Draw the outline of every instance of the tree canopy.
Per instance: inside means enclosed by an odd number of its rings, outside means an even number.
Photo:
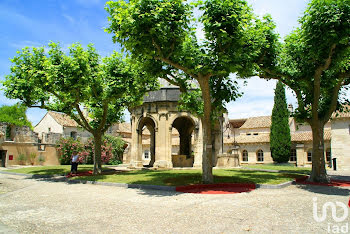
[[[261,70],[260,77],[279,79],[295,91],[298,103],[295,115],[300,121],[304,121],[310,124],[313,132],[313,157],[312,162],[313,166],[311,180],[316,181],[327,181],[323,148],[324,144],[324,125],[328,121],[335,110],[341,109],[344,103],[350,103],[345,97],[339,94],[347,90],[350,80],[350,0],[312,0],[303,15],[299,20],[300,26],[287,36],[282,44],[275,39],[269,40],[270,48],[275,48],[272,52],[271,56],[266,56],[262,59],[260,64]],[[272,31],[270,35],[274,35]]]
[[[289,161],[291,149],[291,139],[289,123],[289,112],[287,106],[286,98],[285,93],[285,88],[282,82],[278,81],[276,85],[274,101],[274,106],[272,111],[270,133],[270,145],[271,155],[274,161],[278,163],[285,163]]]
[[[32,124],[27,118],[26,113],[27,107],[23,105],[18,104],[14,104],[16,105],[8,106],[4,105],[0,107],[0,122],[3,122],[11,124],[17,126],[27,126],[31,128],[32,128]]]
[[[270,35],[274,25],[269,17],[260,20],[255,17],[245,0],[232,1],[228,0],[213,0],[199,1],[192,4],[182,0],[133,0],[127,1],[119,0],[107,2],[106,8],[110,24],[106,31],[113,33],[113,40],[120,43],[134,58],[142,62],[145,71],[162,78],[180,87],[184,94],[183,104],[200,99],[203,104],[194,110],[200,117],[202,121],[204,142],[203,151],[203,182],[208,183],[213,182],[212,169],[213,165],[212,156],[215,151],[215,135],[211,128],[218,126],[216,119],[224,112],[226,103],[235,99],[240,95],[237,84],[229,76],[232,72],[241,77],[245,77],[255,74],[256,64],[262,53],[268,54],[266,35]],[[196,37],[195,30],[203,26],[205,38],[201,41]],[[192,88],[189,81],[195,81],[199,88],[194,92],[188,92]],[[194,7],[198,7],[203,14],[196,18],[193,13]]]
[[[88,131],[94,136],[95,148],[94,173],[99,173],[101,169],[101,137],[112,123],[122,120],[123,111],[127,107],[139,104],[145,92],[155,87],[155,79],[139,69],[139,64],[116,52],[110,56],[101,59],[91,44],[85,49],[79,44],[72,44],[67,55],[57,43],[50,43],[46,53],[44,47],[36,48],[25,48],[12,59],[11,73],[7,76],[4,84],[5,88],[5,95],[9,98],[17,98],[25,105],[29,107],[38,107],[48,110],[62,112],[70,116],[82,127]],[[84,115],[82,108],[87,108],[88,115]]]

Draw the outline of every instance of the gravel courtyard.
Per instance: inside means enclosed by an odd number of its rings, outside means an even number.
[[[319,223],[313,219],[313,198],[317,197],[318,210],[321,216],[320,209],[325,202],[342,202],[348,205],[350,189],[345,188],[313,186],[297,186],[293,185],[282,189],[258,189],[248,193],[215,195],[193,194],[151,190],[130,189],[108,186],[81,184],[71,184],[38,180],[16,175],[0,174],[0,233],[128,233],[209,233],[327,233],[330,225],[344,225],[349,223],[349,218],[342,223],[335,223],[329,213],[326,221]],[[337,208],[338,217],[342,216],[342,210]]]

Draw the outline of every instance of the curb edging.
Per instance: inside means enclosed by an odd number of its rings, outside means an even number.
[[[256,188],[259,189],[281,189],[289,186],[295,183],[295,181],[289,181],[279,184],[274,185],[266,184],[256,184]]]

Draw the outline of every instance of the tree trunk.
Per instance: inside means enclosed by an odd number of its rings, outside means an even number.
[[[311,124],[313,139],[312,160],[312,170],[311,175],[309,180],[313,182],[321,182],[325,183],[329,182],[329,178],[328,178],[325,166],[324,147],[324,124],[319,122],[320,121],[315,121],[311,123]]]
[[[102,135],[100,134],[94,134],[94,168],[93,173],[94,175],[99,174],[101,174],[102,169],[101,162],[101,151],[102,139]]]
[[[222,154],[223,152],[223,145],[222,124],[220,119],[218,119],[213,123],[212,128],[212,143],[213,147],[212,152],[212,159],[213,167],[215,167],[217,162],[218,154]]]
[[[213,160],[212,156],[213,154],[212,149],[213,151],[211,128],[212,128],[211,119],[211,99],[209,85],[209,78],[204,78],[199,80],[198,79],[202,93],[203,103],[204,101],[204,115],[202,119],[203,135],[203,146],[202,169],[202,182],[205,184],[213,183],[213,175],[212,171],[213,165]]]

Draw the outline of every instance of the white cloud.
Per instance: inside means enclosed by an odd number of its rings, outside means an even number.
[[[276,84],[276,80],[270,80],[268,81],[257,77],[253,77],[244,81],[247,81],[247,85],[243,86],[244,80],[239,79],[238,82],[241,88],[240,90],[244,92],[243,96],[234,102],[230,102],[227,106],[228,111],[230,119],[244,118],[256,116],[264,116],[271,115],[272,110],[274,103],[274,91]],[[287,104],[291,103],[295,108],[296,104],[296,100],[292,93],[289,89],[286,89]]]
[[[66,14],[62,14],[62,16],[66,19],[72,24],[76,23],[75,22],[74,18],[71,16]]]
[[[97,5],[99,5],[104,1],[100,0],[76,0],[77,3],[85,7],[91,7]]]
[[[9,45],[14,48],[18,50],[19,50],[26,47],[39,47],[44,46],[41,43],[27,40],[23,40],[23,41],[14,42],[10,42]]]

